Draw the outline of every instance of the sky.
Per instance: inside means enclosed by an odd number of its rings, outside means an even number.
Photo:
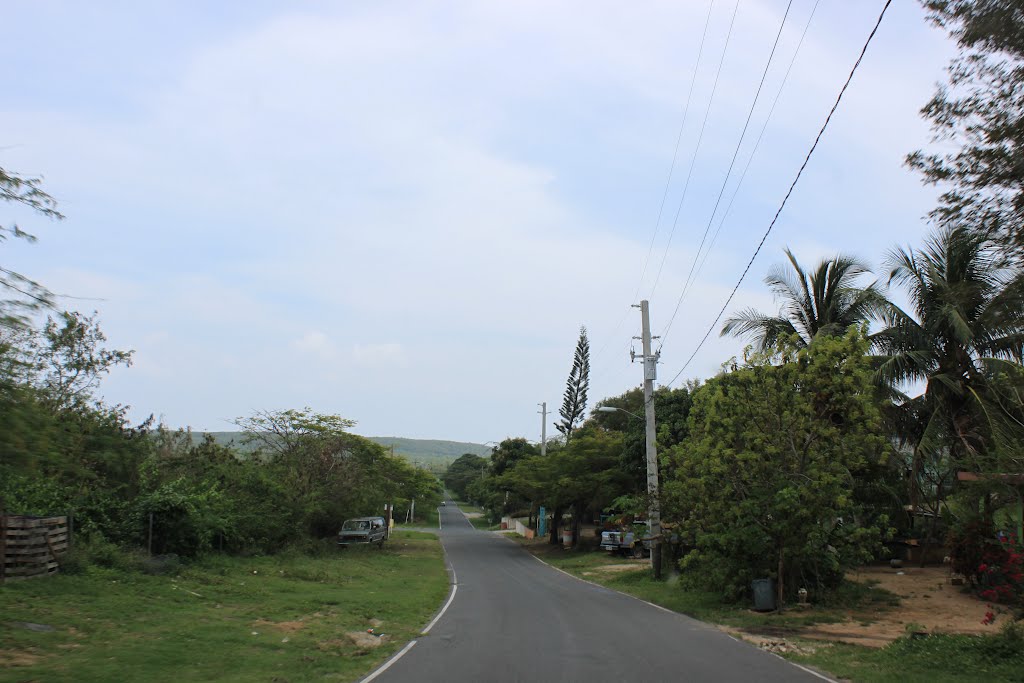
[[[711,377],[747,343],[713,332],[688,363],[756,249],[877,19],[883,0],[739,0],[447,2],[36,2],[5,7],[0,45],[8,67],[0,73],[0,168],[43,178],[67,220],[55,223],[5,204],[0,217],[38,235],[38,243],[3,243],[3,263],[62,294],[61,306],[98,315],[111,347],[134,350],[134,365],[113,371],[100,389],[105,401],[130,406],[132,420],[154,415],[168,426],[220,431],[254,411],[305,407],[354,419],[357,434],[489,442],[512,436],[540,439],[539,403],[547,402],[551,436],[581,325],[591,340],[590,406],[642,383],[642,369],[628,355],[640,330],[639,299],[650,300],[652,333],[662,336],[658,384]],[[884,257],[894,245],[921,245],[937,193],[903,164],[907,152],[935,146],[920,114],[956,48],[912,0],[895,0],[796,189],[727,310],[778,310],[762,279],[788,246],[805,266],[841,252],[862,258],[885,280]]]

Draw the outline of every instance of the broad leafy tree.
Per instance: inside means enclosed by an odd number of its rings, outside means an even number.
[[[497,487],[515,492],[525,499],[538,501],[553,511],[551,542],[557,542],[561,513],[570,509],[573,513],[574,542],[578,542],[580,524],[587,510],[600,509],[609,504],[627,485],[625,473],[618,467],[623,437],[621,433],[603,429],[596,425],[589,423],[576,431],[572,440],[563,447],[553,449],[544,457],[536,455],[521,460],[498,480]]]
[[[501,475],[508,469],[516,464],[519,460],[539,453],[539,449],[523,437],[505,438],[493,450],[491,456],[491,470],[496,475]]]
[[[468,453],[461,456],[450,464],[444,476],[444,483],[448,490],[459,499],[465,499],[467,492],[467,488],[472,482],[477,481],[486,473],[489,467],[488,461],[484,458],[474,454]]]
[[[693,549],[683,559],[683,580],[736,597],[747,593],[751,580],[770,576],[778,581],[780,597],[793,596],[802,585],[819,595],[841,581],[844,570],[870,559],[884,537],[885,517],[868,518],[850,491],[869,464],[888,457],[889,443],[882,433],[880,411],[873,397],[873,381],[867,341],[859,330],[851,329],[844,337],[818,337],[805,347],[784,342],[778,352],[756,355],[745,363],[707,382],[693,393],[689,438],[670,452],[676,470],[664,485],[669,509],[679,510],[678,527]]]
[[[868,320],[884,298],[874,283],[861,288],[857,281],[869,272],[867,266],[853,258],[841,255],[819,262],[813,271],[806,272],[791,251],[786,249],[789,266],[775,266],[764,280],[782,306],[778,315],[769,315],[753,309],[744,310],[726,320],[720,334],[753,337],[761,351],[772,348],[781,340],[795,338],[798,345],[806,346],[818,335],[842,336],[850,326],[861,324]]]

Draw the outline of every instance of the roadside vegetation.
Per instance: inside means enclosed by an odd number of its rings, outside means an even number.
[[[291,552],[259,557],[235,557],[221,554],[183,563],[152,562],[148,557],[111,548],[93,548],[91,561],[50,579],[10,583],[0,588],[0,680],[90,681],[135,680],[165,680],[171,670],[178,679],[193,681],[248,681],[357,680],[420,632],[450,589],[439,542],[431,534],[397,531],[383,549],[354,547],[341,551],[331,545],[321,546],[315,554]]]
[[[132,365],[132,352],[109,347],[96,315],[56,310],[53,295],[23,275],[0,269],[0,514],[69,517],[73,528],[70,551],[55,556],[61,573],[53,577],[0,585],[0,679],[63,681],[164,680],[172,669],[184,680],[293,680],[358,678],[420,629],[443,600],[449,582],[435,537],[400,531],[381,551],[338,550],[333,539],[346,517],[383,515],[385,502],[394,505],[396,522],[404,519],[415,500],[419,521],[434,523],[442,489],[436,476],[351,431],[354,421],[306,408],[256,412],[235,421],[245,434],[244,449],[218,444],[212,436],[197,439],[187,430],[170,431],[151,419],[132,425],[124,407],[100,399],[100,381],[112,371]],[[54,203],[35,180],[0,171],[0,197],[58,219]],[[19,228],[4,228],[0,238],[31,239]],[[382,629],[387,638],[366,634],[366,628]]]
[[[686,587],[675,577],[665,581],[654,581],[647,562],[634,561],[586,550],[567,551],[547,543],[516,538],[526,549],[549,564],[585,580],[597,583],[711,624],[719,625],[773,652],[847,680],[871,683],[922,682],[1019,681],[1024,665],[1024,630],[1013,621],[987,635],[924,633],[915,624],[907,624],[907,634],[882,649],[822,640],[820,634],[811,640],[804,635],[819,625],[879,619],[879,615],[899,613],[900,597],[871,584],[848,581],[830,594],[828,603],[767,613],[754,611],[715,592]]]
[[[706,622],[758,632],[797,635],[803,627],[815,624],[840,622],[846,619],[851,610],[884,611],[895,608],[900,603],[897,596],[873,586],[847,582],[841,590],[833,593],[828,604],[815,605],[805,610],[792,610],[772,612],[756,612],[716,592],[686,587],[680,584],[678,574],[669,580],[657,581],[652,578],[648,561],[629,560],[604,552],[583,550],[567,551],[543,542],[516,538],[518,542],[544,562],[585,580],[600,584]]]

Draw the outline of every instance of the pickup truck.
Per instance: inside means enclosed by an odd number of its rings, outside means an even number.
[[[600,545],[601,549],[614,554],[620,554],[639,559],[650,554],[650,541],[645,540],[647,525],[634,523],[631,527],[625,527],[615,530],[607,530],[602,532]]]

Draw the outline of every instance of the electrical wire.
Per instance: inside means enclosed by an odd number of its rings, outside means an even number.
[[[721,309],[696,348],[681,369],[665,386],[670,386],[682,375],[706,341],[718,323],[750,269],[753,263],[771,232],[809,162],[855,74],[892,1],[886,0],[884,5],[872,30],[868,36],[860,53],[839,93],[836,100],[824,122],[779,207],[747,264]]]
[[[708,118],[720,78],[721,72],[731,39],[740,0],[736,0],[734,7],[721,57],[718,66],[702,124],[699,132],[697,142],[692,157],[681,197],[674,217],[672,226],[652,288],[649,298],[653,298],[658,285],[686,197],[697,155],[701,146]]]
[[[758,149],[783,91],[809,29],[810,25],[820,1],[816,0],[814,4],[797,45],[763,125],[742,173],[732,194],[726,209],[719,222],[718,226],[695,274],[694,278],[698,277],[704,266],[722,228],[731,211],[737,196]]]
[[[695,64],[692,73],[682,119],[676,141],[674,151],[659,208],[654,231],[636,291],[632,297],[635,304],[644,280],[659,230],[664,208],[674,173],[679,149],[683,135],[692,97],[693,89],[703,53],[707,32],[715,0],[711,0],[709,6]]]
[[[672,326],[691,283],[696,269],[698,260],[706,242],[736,161],[773,60],[792,5],[793,0],[789,0],[781,23],[746,118],[745,122],[738,140],[724,179],[698,248],[694,256],[681,293],[668,323],[661,334],[660,348],[664,343],[668,333]]]
[[[664,209],[676,165],[679,149],[687,120],[697,73],[700,66],[712,13],[716,0],[711,0],[707,14],[697,56],[692,73],[680,126],[670,166],[658,212],[655,227],[637,286],[631,300],[636,303],[638,297],[644,281],[659,230]],[[601,359],[611,340],[617,334],[630,311],[627,307],[595,355],[594,363]]]

